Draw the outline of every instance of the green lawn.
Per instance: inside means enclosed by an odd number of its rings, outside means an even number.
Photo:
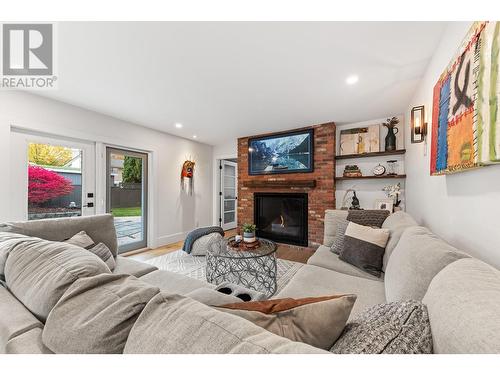
[[[112,213],[114,217],[138,216],[142,216],[142,212],[141,207],[128,207],[124,208],[114,208],[112,209]]]

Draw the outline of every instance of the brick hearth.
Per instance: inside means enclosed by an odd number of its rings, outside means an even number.
[[[335,123],[326,123],[305,128],[292,130],[314,129],[314,173],[297,173],[249,176],[248,171],[248,137],[238,139],[238,228],[244,223],[252,223],[254,219],[254,192],[308,192],[308,225],[309,247],[317,247],[323,242],[324,210],[335,208],[335,184],[334,180],[335,168]],[[316,187],[304,187],[300,186],[282,187],[278,185],[288,182],[293,186],[293,182],[298,182],[297,185],[311,185],[304,182],[316,180]],[[269,184],[275,186],[265,186]]]

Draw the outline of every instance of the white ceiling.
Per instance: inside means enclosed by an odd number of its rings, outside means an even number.
[[[82,23],[68,22],[58,24],[58,89],[40,94],[155,129],[189,138],[196,133],[198,141],[214,145],[224,143],[238,137],[332,121],[339,123],[362,121],[405,112],[414,91],[443,33],[447,23],[406,22],[342,22],[320,23],[293,22],[211,23],[190,22],[138,23],[128,22]],[[359,74],[359,83],[348,87],[344,81],[349,74]],[[183,123],[183,129],[175,129],[175,122]]]

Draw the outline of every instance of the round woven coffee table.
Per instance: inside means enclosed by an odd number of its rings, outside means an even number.
[[[223,282],[230,282],[264,293],[269,297],[273,295],[277,289],[277,266],[276,255],[277,245],[272,241],[259,238],[260,245],[258,248],[250,250],[237,250],[228,246],[228,242],[235,239],[233,238],[223,239],[212,244],[207,251],[206,258],[207,263],[206,274],[207,282],[218,285]]]

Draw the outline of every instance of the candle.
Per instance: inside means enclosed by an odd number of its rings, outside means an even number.
[[[415,134],[420,134],[421,130],[420,132],[420,116],[419,116],[415,118]]]

